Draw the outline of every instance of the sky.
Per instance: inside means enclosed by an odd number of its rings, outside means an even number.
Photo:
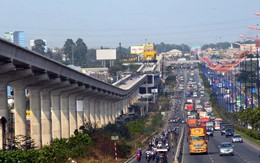
[[[169,44],[186,44],[191,46],[198,45],[202,45],[210,43],[244,41],[238,36],[242,34],[254,37],[260,32],[247,28],[247,26],[251,25],[260,27],[260,16],[253,15],[257,12],[260,12],[260,0],[1,0],[0,29],[0,37],[3,37],[5,32],[18,31],[24,31],[28,46],[30,39],[42,39],[47,40],[48,47],[62,47],[69,37],[75,41],[81,37],[89,48],[98,48],[102,46],[112,48],[118,47],[120,42],[123,47],[128,47],[134,45],[140,45],[146,43],[153,43],[158,44],[162,42]]]

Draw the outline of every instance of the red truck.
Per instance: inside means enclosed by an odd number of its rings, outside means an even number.
[[[209,122],[210,121],[209,117],[204,117],[200,118],[201,127],[202,126],[206,126],[206,122]]]
[[[191,111],[194,110],[194,105],[192,104],[187,104],[187,108],[186,106],[187,111]]]

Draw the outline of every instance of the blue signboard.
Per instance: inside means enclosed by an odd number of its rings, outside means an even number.
[[[251,88],[250,91],[250,93],[256,93],[256,88]]]

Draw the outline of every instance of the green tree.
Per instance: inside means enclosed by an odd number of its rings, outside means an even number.
[[[62,50],[57,48],[56,47],[55,52],[52,52],[51,58],[57,61],[62,63],[63,61],[62,54]]]
[[[87,135],[92,136],[97,130],[97,124],[96,123],[92,123],[88,122],[85,121],[82,126],[79,127],[79,130],[86,134],[89,134]]]
[[[260,108],[256,108],[252,109],[250,108],[245,109],[240,111],[239,110],[238,117],[242,122],[246,124],[250,124],[255,130],[257,126],[260,125]]]
[[[77,65],[81,66],[85,63],[87,62],[86,57],[87,57],[87,53],[88,49],[86,45],[83,40],[84,39],[79,38],[76,42],[75,54],[74,55],[75,65]]]
[[[69,60],[71,63],[72,57],[72,53],[74,53],[75,49],[75,44],[72,39],[67,39],[65,42],[64,47],[63,45],[63,50],[65,57],[65,61],[68,63]]]
[[[47,54],[45,52],[45,46],[46,46],[45,42],[41,39],[36,39],[38,40],[34,40],[34,46],[32,47],[32,51],[34,51],[43,55]]]
[[[126,124],[127,127],[129,131],[131,136],[135,137],[137,135],[135,134],[142,133],[145,125],[143,121],[136,121],[134,122],[130,122]]]

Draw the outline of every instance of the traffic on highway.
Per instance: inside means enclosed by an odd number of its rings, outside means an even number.
[[[165,130],[151,140],[145,149],[142,150],[140,157],[137,149],[135,160],[134,158],[132,162],[171,162],[176,161],[186,163],[204,163],[215,162],[228,163],[232,162],[237,163],[248,162],[252,163],[260,161],[260,148],[246,140],[240,135],[235,132],[233,124],[224,123],[221,118],[216,116],[213,112],[212,106],[210,104],[210,96],[206,93],[203,82],[199,74],[199,70],[197,65],[189,65],[172,65],[172,71],[177,75],[177,83],[172,100],[172,107],[167,116],[167,122],[165,126]],[[176,145],[181,141],[179,134],[184,131],[183,143],[180,143],[179,147]],[[177,148],[181,149],[177,156],[176,152]]]

